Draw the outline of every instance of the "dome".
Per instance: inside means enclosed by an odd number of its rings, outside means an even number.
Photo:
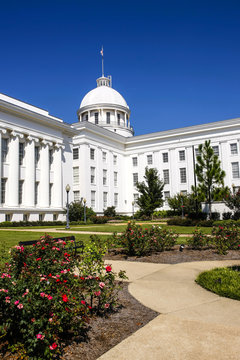
[[[109,86],[99,86],[87,93],[84,97],[80,105],[80,109],[87,106],[100,105],[108,104],[113,105],[121,106],[129,109],[128,105],[123,97],[120,93]]]

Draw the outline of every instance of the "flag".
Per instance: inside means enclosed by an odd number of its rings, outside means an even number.
[[[103,58],[103,46],[100,52],[100,53]]]

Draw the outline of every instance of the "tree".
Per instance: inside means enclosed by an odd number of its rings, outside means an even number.
[[[104,216],[113,217],[117,216],[116,215],[116,213],[115,206],[110,206],[112,207],[106,207],[108,208],[104,210]]]
[[[178,193],[172,197],[168,198],[168,204],[170,208],[179,214],[181,214],[182,210],[182,205],[184,208],[184,214],[194,213],[198,213],[201,211],[199,202],[196,202],[196,198],[194,193],[186,194]]]
[[[140,195],[136,202],[140,209],[141,215],[152,216],[155,209],[163,205],[163,192],[164,184],[159,178],[157,169],[153,168],[148,169],[146,166],[144,177],[145,181],[136,183],[136,187]]]
[[[230,189],[226,195],[225,194],[224,201],[225,203],[229,208],[230,209],[234,211],[234,214],[235,216],[240,213],[240,190],[239,190],[236,192],[231,192]]]
[[[72,221],[83,221],[84,219],[84,206],[83,201],[74,201],[69,204],[69,220]],[[86,205],[86,217],[87,219],[93,215],[95,215],[95,213],[90,207],[89,209]]]
[[[213,149],[210,144],[210,139],[203,144],[199,145],[198,149],[199,153],[197,157],[197,161],[195,170],[198,182],[198,185],[196,190],[202,198],[208,205],[208,217],[211,218],[211,205],[214,200],[219,200],[223,197],[227,190],[224,186],[224,182],[225,172],[221,168],[221,163],[217,155],[215,155]]]

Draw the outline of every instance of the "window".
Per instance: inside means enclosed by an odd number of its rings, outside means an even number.
[[[119,127],[120,125],[120,114],[117,114],[117,123]]]
[[[2,162],[6,162],[7,161],[8,147],[8,139],[2,138]]]
[[[35,182],[35,199],[34,199],[35,201],[35,205],[39,204],[38,203],[38,192],[39,182]]]
[[[96,192],[95,191],[91,191],[91,207],[94,208],[95,208],[95,194]]]
[[[49,185],[49,205],[53,204],[52,203],[52,197],[53,185],[51,182]]]
[[[12,214],[5,214],[5,221],[10,222],[12,217]]]
[[[22,204],[23,196],[23,182],[21,179],[19,182],[18,197],[18,203],[21,204]]]
[[[78,148],[74,148],[73,151],[73,160],[75,160],[79,159],[79,149]]]
[[[5,203],[6,193],[6,183],[7,179],[3,178],[1,180],[1,203],[3,204]]]
[[[195,156],[197,156],[195,157],[200,156],[200,152],[198,148],[195,148]]]
[[[106,152],[102,152],[102,161],[105,162],[106,162],[107,157],[107,153]]]
[[[49,149],[49,165],[50,169],[53,163],[53,149]]]
[[[113,155],[113,164],[116,165],[117,165],[117,155]]]
[[[138,173],[133,173],[133,184],[135,187],[138,181]]]
[[[185,161],[185,150],[180,150],[179,153],[179,161]]]
[[[133,194],[134,200],[135,205],[139,197],[139,194],[138,193],[135,193]]]
[[[115,187],[118,186],[118,173],[116,172],[114,172],[114,185]]]
[[[147,155],[147,164],[150,165],[154,162],[153,161],[152,155]]]
[[[132,160],[133,167],[134,166],[138,166],[138,158],[137,157],[133,157]]]
[[[118,205],[118,193],[114,193],[114,206],[117,207]]]
[[[57,221],[58,219],[58,214],[53,214],[53,221]]]
[[[91,167],[90,170],[90,182],[91,184],[95,184],[95,167]]]
[[[39,221],[44,221],[44,214],[39,214]]]
[[[97,112],[94,113],[95,120],[95,124],[98,124],[99,122],[99,113]]]
[[[90,149],[90,159],[93,160],[95,159],[95,149],[91,148]]]
[[[103,185],[107,185],[107,170],[105,169],[103,169]]]
[[[240,177],[239,174],[239,163],[237,162],[233,162],[232,165],[232,178],[238,178]]]
[[[234,144],[230,144],[231,154],[231,155],[235,155],[238,154],[237,143],[232,143]]]
[[[79,167],[73,167],[73,184],[78,184],[79,182]]]
[[[170,183],[169,174],[169,170],[167,169],[165,170],[163,170],[163,178],[164,184],[169,184]]]
[[[162,154],[163,160],[163,162],[166,163],[168,162],[168,153],[164,153]]]
[[[164,198],[166,205],[168,202],[169,197],[170,199],[170,192],[169,191],[165,191],[164,194]]]
[[[23,165],[24,153],[24,143],[19,143],[19,165]]]
[[[86,114],[85,117],[85,121],[88,121],[88,114]]]
[[[40,149],[37,145],[35,148],[35,167],[38,167],[38,165],[40,157]]]
[[[186,183],[187,182],[186,175],[186,168],[180,168],[180,182],[182,183]]]
[[[110,112],[107,112],[106,115],[106,123],[109,124],[110,124]]]
[[[103,192],[103,208],[106,209],[107,207],[107,199],[108,193],[107,192]]]
[[[76,202],[80,201],[80,191],[73,191],[74,201]]]
[[[214,154],[215,155],[219,156],[219,146],[212,146],[212,147]]]

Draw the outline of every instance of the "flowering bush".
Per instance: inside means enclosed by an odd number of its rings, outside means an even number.
[[[112,271],[111,266],[104,266],[102,258],[103,252],[98,254],[96,247],[90,245],[84,250],[83,259],[79,263],[74,256],[73,252],[63,240],[54,241],[50,236],[46,235],[35,245],[27,247],[17,246],[12,250],[10,263],[9,261],[0,275],[0,335],[2,342],[8,343],[8,349],[12,352],[16,351],[21,353],[22,358],[27,357],[41,359],[51,359],[61,354],[63,346],[63,342],[69,336],[82,334],[86,330],[86,325],[91,314],[108,311],[115,305],[118,286],[115,282],[115,275]],[[119,276],[124,278],[124,274],[120,272]]]
[[[222,226],[214,227],[212,231],[212,242],[218,253],[223,255],[227,254],[228,250],[231,249],[235,250],[239,249],[240,239],[240,231],[238,227],[234,225],[231,225],[227,226]]]
[[[207,246],[210,240],[210,238],[205,235],[199,228],[196,228],[193,233],[193,236],[187,240],[187,244],[193,249],[200,250]]]
[[[140,256],[148,254],[154,251],[160,251],[169,250],[175,245],[178,235],[172,232],[172,230],[164,229],[154,226],[150,229],[144,228],[143,230],[142,226],[129,222],[126,231],[122,235],[118,237],[118,241],[120,245],[124,247],[124,249],[129,256]]]

